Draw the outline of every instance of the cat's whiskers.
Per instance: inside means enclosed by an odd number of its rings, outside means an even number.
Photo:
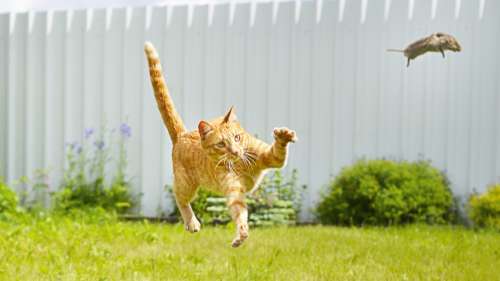
[[[255,158],[251,156],[246,156],[246,158],[249,162],[250,163],[253,165],[257,164],[256,163],[256,158]]]
[[[244,153],[246,156],[252,158],[254,160],[256,160],[257,156],[257,154],[249,150],[245,150]]]
[[[244,154],[242,159],[243,161],[243,162],[247,168],[251,168],[255,163],[256,162],[251,162],[254,160],[250,160],[248,156]]]
[[[244,156],[241,158],[243,164],[246,168],[250,168],[250,164],[248,159]]]
[[[245,150],[243,155],[245,160],[249,163],[249,166],[255,165],[256,163],[257,155],[254,153],[248,150]]]

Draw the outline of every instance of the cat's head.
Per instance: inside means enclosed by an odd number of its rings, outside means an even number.
[[[235,112],[234,107],[231,107],[224,117],[215,120],[211,122],[201,120],[198,125],[198,130],[201,140],[202,147],[203,147],[209,157],[224,164],[233,163],[240,161],[246,162],[251,161],[252,156],[247,149],[248,144],[252,137],[252,136],[243,129],[237,119]]]

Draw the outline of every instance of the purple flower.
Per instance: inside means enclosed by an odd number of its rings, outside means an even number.
[[[76,142],[70,142],[66,143],[66,145],[69,149],[78,153],[81,153],[82,151],[82,145],[80,143]]]
[[[131,128],[128,124],[124,123],[122,123],[120,127],[120,132],[122,136],[122,137],[127,138],[129,138],[131,135]]]
[[[86,128],[84,131],[84,135],[85,139],[87,139],[94,133],[94,129],[92,128]]]
[[[94,144],[98,150],[102,150],[103,149],[105,145],[104,141],[100,140],[99,141],[95,141]]]

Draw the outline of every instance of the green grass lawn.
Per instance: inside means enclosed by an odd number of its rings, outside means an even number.
[[[348,228],[313,226],[301,227],[252,229],[250,237],[242,247],[234,249],[229,246],[233,235],[233,228],[204,227],[200,233],[191,234],[184,231],[180,225],[172,225],[124,222],[91,223],[78,223],[63,219],[47,220],[18,224],[0,223],[0,280],[288,280],[500,280],[500,233],[488,231],[476,232],[462,228],[417,226],[398,228]]]

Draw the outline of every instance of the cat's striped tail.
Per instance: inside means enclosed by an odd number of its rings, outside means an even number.
[[[165,125],[174,144],[178,141],[179,135],[186,131],[185,127],[180,116],[176,110],[168,90],[163,74],[161,65],[158,54],[153,45],[149,42],[145,42],[144,49],[148,62],[151,81],[158,107]]]

